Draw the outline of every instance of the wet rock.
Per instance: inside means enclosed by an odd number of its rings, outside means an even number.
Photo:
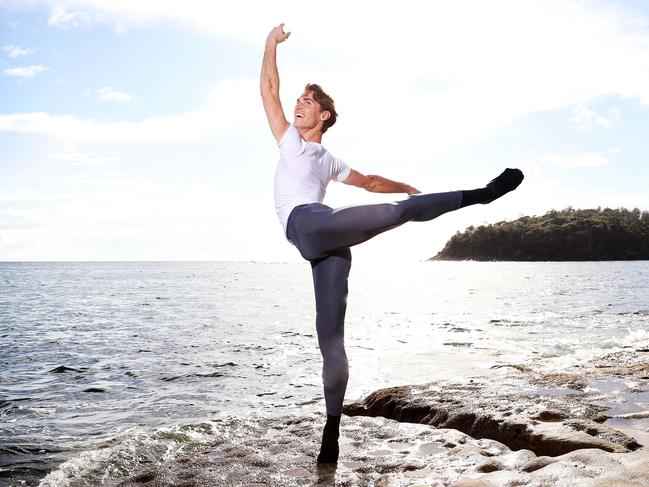
[[[548,422],[559,421],[566,419],[570,416],[567,412],[559,410],[543,410],[538,413],[530,416],[531,419]]]
[[[519,364],[498,364],[491,367],[493,369],[508,367],[518,370],[522,372],[531,372],[531,368],[523,366]]]
[[[582,390],[588,386],[588,378],[582,375],[566,373],[551,373],[549,374],[537,374],[532,377],[530,381],[534,385],[554,387],[563,387],[579,391]]]
[[[626,351],[609,356],[609,362],[598,360],[561,373],[518,373],[524,369],[507,365],[499,369],[498,388],[493,387],[494,377],[487,380],[474,379],[467,383],[437,382],[421,386],[399,386],[376,391],[362,400],[345,406],[344,413],[353,416],[380,416],[403,422],[428,424],[441,428],[454,428],[474,438],[486,438],[498,441],[514,450],[527,449],[538,455],[557,456],[581,449],[595,448],[610,452],[631,452],[641,447],[637,440],[603,423],[609,418],[606,405],[593,403],[607,395],[591,386],[591,377],[607,377],[596,372],[604,362],[618,377],[637,378],[647,365],[637,359],[638,354]]]
[[[427,424],[441,428],[454,428],[476,438],[486,438],[496,440],[515,450],[528,449],[539,455],[557,456],[582,448],[597,448],[612,452],[631,451],[639,446],[634,440],[623,433],[607,428],[597,428],[597,423],[589,422],[590,427],[584,427],[585,423],[546,422],[535,421],[529,416],[539,416],[540,411],[532,415],[522,413],[538,407],[538,401],[522,398],[517,399],[522,406],[520,414],[508,415],[504,408],[510,409],[514,399],[506,395],[501,396],[497,391],[484,387],[482,391],[464,389],[462,394],[457,388],[448,387],[414,391],[413,387],[395,387],[374,392],[362,401],[345,406],[344,413],[353,416],[380,416],[403,422]],[[570,417],[569,407],[567,404],[562,412],[553,416]]]
[[[496,460],[489,460],[480,464],[475,468],[476,472],[482,473],[486,473],[505,469],[502,463]]]
[[[645,386],[649,384],[649,360],[645,354],[634,351],[625,350],[608,354],[602,357],[598,357],[594,359],[588,364],[591,369],[591,378],[604,378],[615,377],[632,379]]]
[[[156,471],[145,471],[140,474],[133,476],[132,481],[136,483],[146,483],[151,481],[155,479],[156,475]]]
[[[525,473],[521,472],[501,472],[487,473],[480,477],[481,485],[495,487],[505,485],[537,485],[541,486],[572,485],[583,487],[595,486],[604,487],[612,486],[621,487],[646,487],[649,476],[649,453],[644,451],[622,454],[612,454],[597,450],[580,450],[554,458],[539,457],[538,468],[532,469]]]
[[[540,456],[531,460],[522,466],[521,470],[525,472],[532,472],[540,469],[550,464],[555,462],[555,458],[544,456]]]
[[[581,419],[571,419],[563,422],[564,425],[577,431],[583,431],[589,435],[610,442],[621,445],[626,451],[640,449],[640,445],[632,438],[623,433],[605,425],[602,425],[592,421]]]
[[[82,369],[78,369],[62,365],[48,371],[51,373],[57,373],[76,372],[84,372],[85,368],[83,371]]]

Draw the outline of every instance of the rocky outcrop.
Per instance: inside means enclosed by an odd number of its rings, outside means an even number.
[[[399,387],[376,391],[362,401],[347,406],[343,412],[351,416],[380,416],[402,422],[426,424],[441,428],[454,428],[475,438],[487,438],[501,442],[513,450],[527,449],[538,455],[557,456],[579,449],[596,448],[610,452],[629,452],[641,447],[636,441],[625,434],[587,418],[556,419],[569,417],[568,404],[564,410],[557,411],[556,399],[549,420],[533,419],[547,416],[540,411],[534,415],[511,414],[512,397],[502,396],[481,389],[477,383],[468,401],[466,387],[461,396],[456,389],[439,390],[436,386],[430,389]],[[527,394],[523,399],[520,395],[516,402],[518,407],[533,411],[543,407],[543,398]],[[588,409],[587,414],[600,416],[596,410]]]
[[[603,423],[609,419],[606,406],[596,400],[601,399],[602,391],[598,390],[596,380],[606,382],[618,378],[637,384],[634,392],[648,391],[649,365],[644,351],[629,350],[613,353],[562,373],[535,373],[533,366],[499,365],[498,388],[493,385],[494,377],[487,380],[473,380],[468,383],[432,383],[422,386],[405,386],[382,389],[371,394],[362,400],[346,406],[343,412],[351,416],[380,416],[402,422],[427,424],[441,428],[454,428],[475,438],[487,438],[501,442],[513,450],[526,449],[543,456],[558,456],[577,450],[592,448],[619,453],[634,451],[641,447],[637,440]],[[621,417],[644,417],[645,411],[635,411]]]

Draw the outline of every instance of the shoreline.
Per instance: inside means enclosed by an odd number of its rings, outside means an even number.
[[[581,486],[595,485],[642,486],[649,473],[649,407],[641,408],[649,389],[649,350],[639,349],[616,352],[570,368],[562,373],[538,373],[516,364],[495,368],[492,377],[456,382],[441,382],[381,389],[358,401],[346,405],[341,426],[341,456],[337,466],[318,466],[315,462],[324,415],[317,414],[235,423],[230,431],[222,430],[211,444],[200,446],[170,461],[142,468],[118,484],[123,487],[181,485],[185,482],[200,486],[217,485],[241,486],[362,485],[402,486],[415,485],[499,486],[511,482],[537,486],[551,486],[562,480]],[[623,383],[629,386],[624,390],[618,390]],[[611,413],[626,409],[625,413]]]

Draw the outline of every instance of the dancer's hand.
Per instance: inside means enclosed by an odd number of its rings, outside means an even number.
[[[291,32],[284,32],[284,22],[279,25],[274,27],[268,35],[266,42],[266,46],[275,46],[280,43],[284,42],[290,36]]]
[[[351,176],[357,172],[353,171],[350,175],[344,182],[347,184],[352,184],[363,188],[370,192],[383,193],[406,193],[410,195],[420,193],[420,191],[409,185],[388,179],[378,175],[369,175],[365,176],[359,175],[360,178]]]

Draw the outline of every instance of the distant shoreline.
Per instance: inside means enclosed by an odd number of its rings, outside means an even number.
[[[577,210],[568,208],[561,211],[551,211],[542,216],[525,216],[513,221],[467,228],[464,232],[455,234],[440,252],[429,260],[454,261],[468,260],[479,261],[548,262],[573,262],[636,261],[649,260],[649,211],[604,208]]]

